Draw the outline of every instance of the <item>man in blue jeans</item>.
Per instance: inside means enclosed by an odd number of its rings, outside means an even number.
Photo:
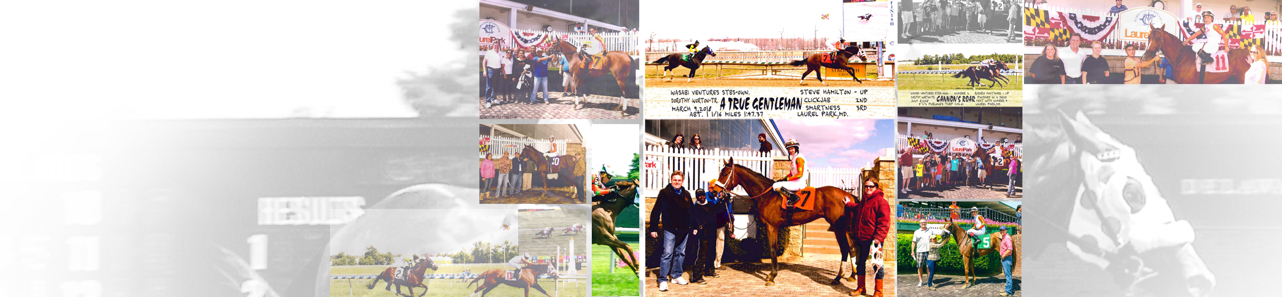
[[[502,67],[502,57],[498,52],[499,42],[494,42],[490,48],[490,49],[485,52],[484,59],[486,83],[485,100],[486,108],[489,108],[495,99],[495,93],[496,89],[494,76],[503,70]]]
[[[1001,263],[1005,279],[1005,283],[1004,292],[999,296],[1010,296],[1014,294],[1012,275],[1013,264],[1014,260],[1013,253],[1013,242],[1007,232],[1007,227],[1002,225],[999,229],[999,233],[1001,238],[1000,242],[999,251],[1001,258]]]
[[[670,184],[659,192],[654,206],[651,212],[649,224],[650,236],[657,238],[661,231],[663,235],[662,252],[660,263],[658,281],[659,292],[667,291],[669,280],[683,286],[689,283],[682,276],[686,242],[692,228],[689,216],[690,208],[693,204],[693,197],[691,192],[683,189],[684,175],[682,171],[674,171],[670,176]],[[662,223],[662,231],[658,226]],[[697,235],[696,229],[693,235]]]

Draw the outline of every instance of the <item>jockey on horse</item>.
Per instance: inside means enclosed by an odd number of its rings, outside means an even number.
[[[415,254],[414,254],[412,259],[408,258],[404,258],[403,260],[407,263],[407,265],[403,267],[404,271],[411,271],[411,269],[416,263],[420,261],[420,259],[419,255]]]
[[[685,56],[683,60],[687,60],[692,59],[697,52],[698,52],[698,48],[700,44],[700,43],[697,39],[694,43],[685,45],[685,46],[689,52],[689,54]]]
[[[513,267],[513,278],[519,278],[522,270],[527,266],[535,264],[532,259],[533,258],[528,252],[523,254],[519,254],[507,262],[508,266]]]
[[[973,246],[978,247],[981,237],[985,235],[986,233],[985,219],[980,215],[977,207],[972,207],[971,212],[974,218],[974,223],[971,229],[966,230],[967,235],[971,237]]]
[[[592,190],[594,195],[591,199],[593,202],[605,200],[605,197],[611,194],[617,193],[618,189],[615,186],[612,180],[613,175],[609,173],[609,167],[606,165],[602,165],[598,175],[593,176]]]
[[[799,142],[794,139],[789,139],[785,144],[791,165],[791,167],[788,175],[773,184],[774,190],[784,195],[788,200],[788,205],[791,206],[795,204],[799,198],[795,192],[803,189],[807,186],[808,174],[805,157],[800,154]]]
[[[980,62],[979,65],[986,71],[993,75],[992,76],[996,77],[997,73],[997,69],[995,67],[996,62],[993,58],[989,58]]]
[[[839,55],[842,50],[846,49],[848,43],[842,38],[835,43],[833,45],[835,49],[830,55],[830,59],[834,62],[841,59]]]
[[[555,135],[550,135],[549,138],[549,142],[551,145],[550,151],[544,152],[544,155],[550,158],[556,156],[558,151],[558,149],[557,145],[555,141]]]
[[[1189,37],[1186,43],[1192,46],[1194,50],[1201,59],[1201,64],[1211,64],[1213,61],[1212,53],[1217,52],[1222,43],[1222,39],[1226,39],[1226,34],[1218,24],[1212,24],[1214,20],[1214,15],[1209,9],[1202,12],[1203,22],[1203,29]],[[1195,44],[1195,40],[1200,37],[1205,37],[1205,41]]]
[[[583,42],[579,52],[582,61],[586,62],[586,68],[590,69],[601,70],[600,61],[605,52],[603,39],[597,32],[595,28],[589,28],[590,39]]]

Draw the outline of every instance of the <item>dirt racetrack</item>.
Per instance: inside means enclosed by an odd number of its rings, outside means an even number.
[[[825,78],[826,85],[819,82],[812,76],[806,78],[805,83],[799,84],[797,79],[749,79],[729,78],[713,79],[695,77],[688,83],[684,77],[671,78],[671,80],[656,78],[646,78],[644,87],[769,87],[823,87],[840,88],[863,87],[895,87],[895,81],[880,81],[864,80],[862,84],[849,79],[839,78],[833,80]]]

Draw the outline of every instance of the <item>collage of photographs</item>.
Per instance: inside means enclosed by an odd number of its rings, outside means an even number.
[[[1282,162],[1268,154],[1282,128],[1282,72],[1282,0],[801,0],[783,1],[573,0],[381,1],[377,3],[227,1],[214,6],[127,0],[109,4],[86,0],[80,11],[41,2],[0,6],[0,28],[31,28],[10,33],[19,60],[0,54],[0,98],[26,98],[0,108],[0,212],[0,296],[96,296],[389,297],[466,296],[747,296],[966,297],[989,296],[1272,296],[1273,250],[1282,243],[1273,209],[1282,205]]]

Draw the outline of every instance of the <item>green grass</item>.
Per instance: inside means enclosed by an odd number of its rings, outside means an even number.
[[[393,291],[384,290],[385,284],[382,280],[372,290],[365,287],[372,281],[367,279],[353,280],[343,280],[331,280],[330,295],[334,297],[349,296],[381,297],[385,296],[395,297],[395,286],[391,286]],[[424,283],[429,289],[425,296],[462,296],[470,294],[476,289],[476,285],[468,286],[469,280],[438,280],[426,280]],[[507,269],[506,264],[456,265],[441,264],[437,271],[428,270],[428,274],[461,273],[469,268],[474,273],[480,273],[490,269]],[[362,266],[360,267],[336,267],[330,268],[330,275],[376,275],[382,272],[388,266]],[[576,287],[573,283],[563,283],[559,291],[560,296],[579,297],[587,297],[586,286],[581,284]],[[524,295],[524,290],[506,285],[501,285],[486,296],[520,296]],[[557,295],[556,288],[556,281],[551,279],[540,279],[538,283],[552,295]],[[544,296],[535,290],[531,289],[531,296]],[[408,287],[401,286],[402,293],[408,294]],[[415,295],[422,294],[422,288],[416,288]]]
[[[898,89],[903,90],[971,90],[972,88],[968,85],[969,79],[964,77],[960,78],[953,78],[951,74],[899,74],[897,79]],[[1023,77],[1012,75],[1006,77],[1010,78],[1009,83],[1003,82],[1003,84],[990,89],[980,85],[976,90],[1022,90],[1023,84]],[[985,84],[992,84],[992,82],[985,80],[980,80]]]
[[[592,294],[595,296],[639,296],[639,280],[637,275],[632,273],[632,270],[626,267],[616,268],[615,273],[609,273],[611,264],[609,260],[612,253],[609,247],[601,245],[592,245]],[[639,248],[639,242],[627,242],[635,250]]]

